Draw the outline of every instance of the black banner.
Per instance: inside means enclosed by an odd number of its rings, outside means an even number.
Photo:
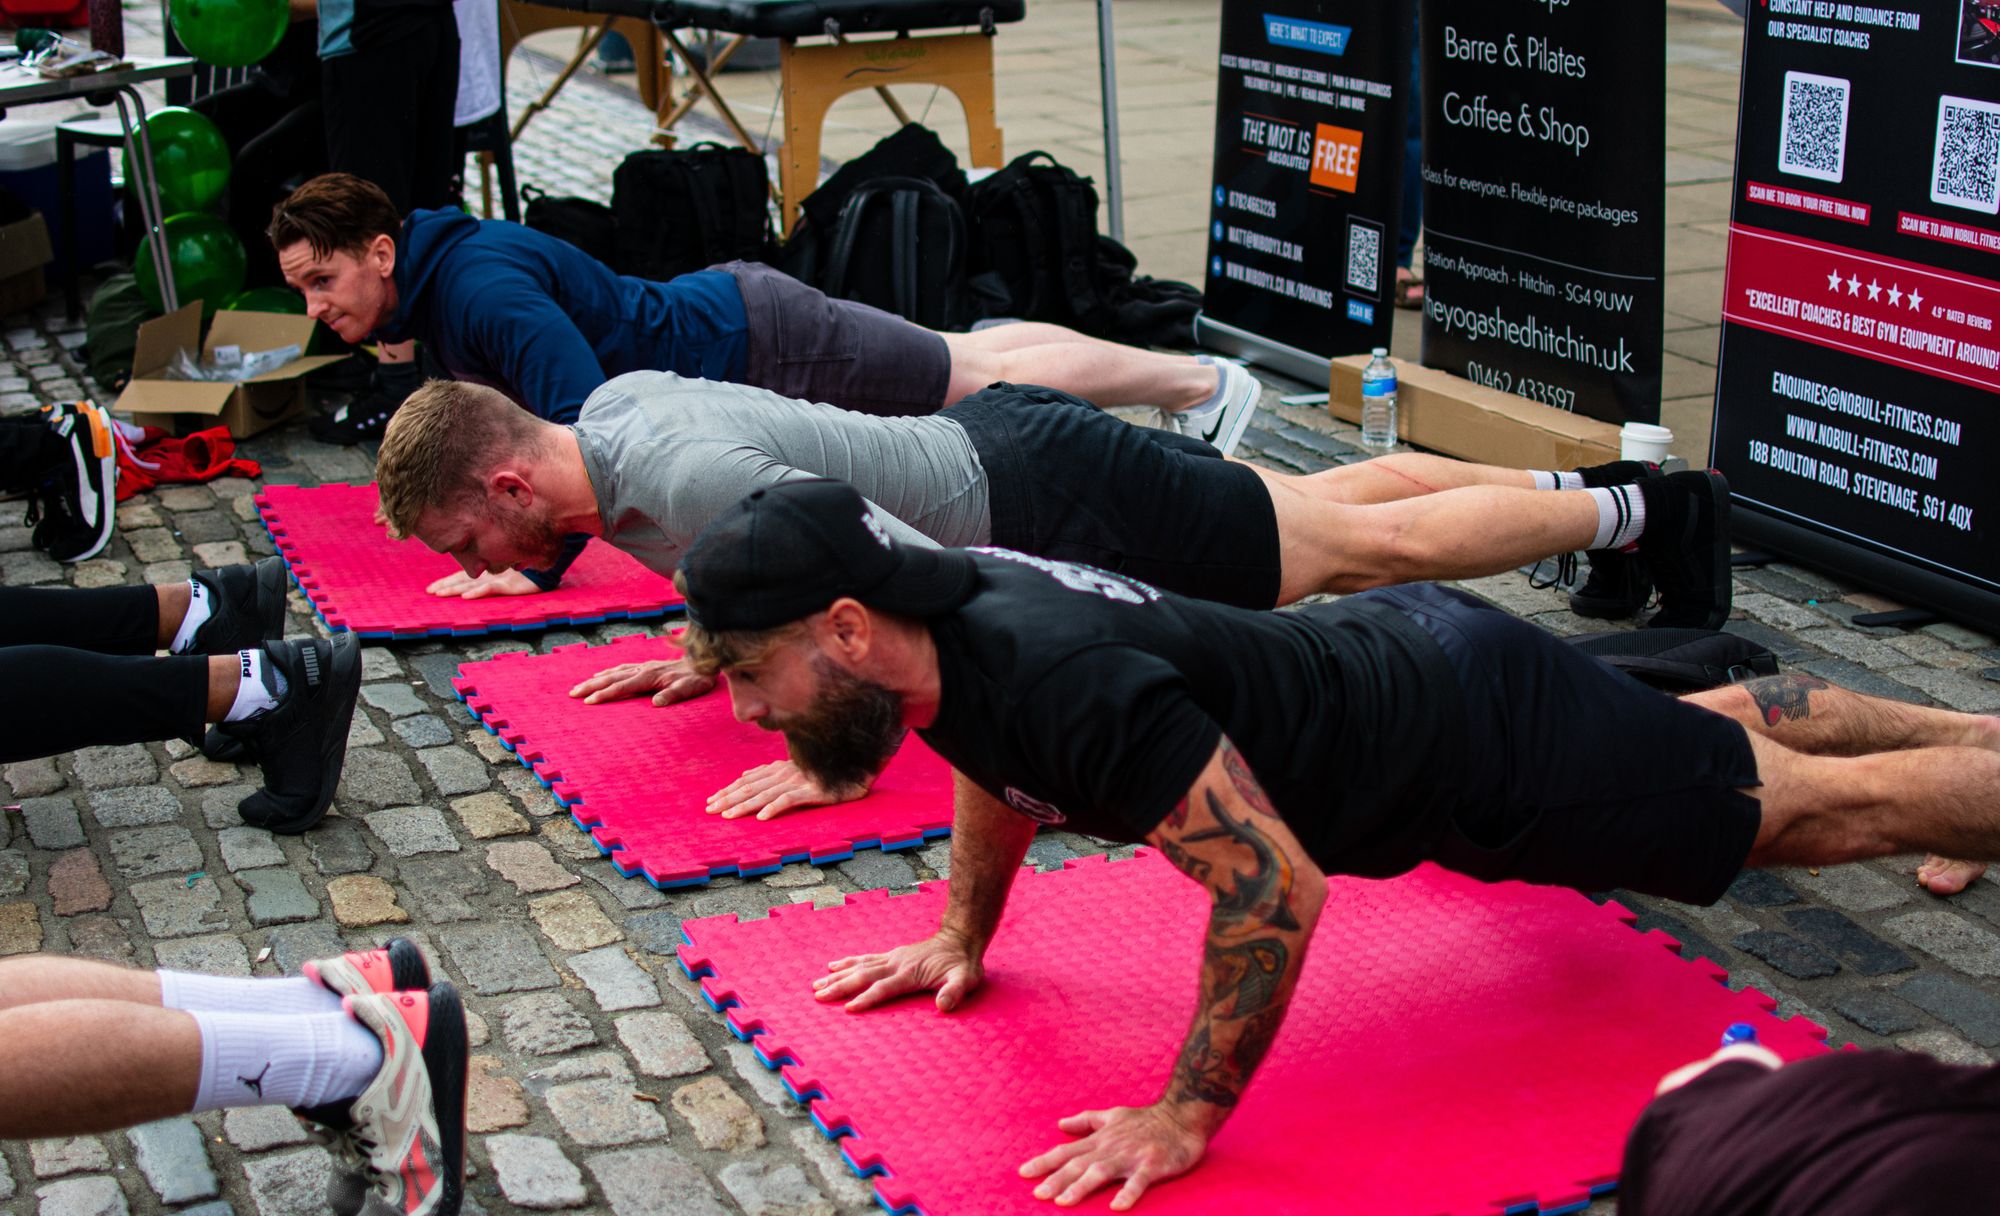
[[[1366,351],[1389,341],[1411,60],[1412,0],[1223,0],[1209,251],[1203,317],[1321,358]]]
[[[1424,364],[1561,408],[1614,422],[1658,422],[1663,348],[1665,13],[1656,0],[1423,0]]]
[[[2000,426],[1988,426],[2000,380],[2000,21],[2000,5],[1962,0],[1905,0],[1882,7],[1803,0],[1764,0],[1748,24],[1711,461],[1728,475],[1739,503],[1829,540],[1991,593],[2000,589],[2000,549],[1987,541],[2000,506]]]

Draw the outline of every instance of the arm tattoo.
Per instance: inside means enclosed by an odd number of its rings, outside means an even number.
[[[1252,921],[1275,928],[1295,930],[1300,928],[1288,905],[1294,877],[1291,862],[1247,819],[1233,822],[1212,789],[1203,791],[1209,810],[1219,826],[1186,834],[1182,839],[1189,844],[1230,838],[1251,852],[1258,866],[1252,873],[1231,870],[1232,886],[1227,893],[1211,886],[1214,899],[1213,921],[1233,927]]]
[[[1273,818],[1281,818],[1247,763],[1232,742],[1225,736],[1221,743],[1225,772],[1236,790],[1246,803],[1260,814]]]
[[[1811,712],[1809,697],[1811,692],[1831,688],[1827,681],[1807,674],[1790,673],[1749,680],[1740,685],[1753,699],[1766,726],[1775,727],[1783,720],[1801,720],[1809,717]]]
[[[1302,958],[1301,925],[1291,902],[1295,876],[1288,854],[1260,831],[1256,820],[1271,813],[1267,802],[1246,797],[1256,784],[1225,741],[1225,772],[1252,807],[1252,813],[1235,820],[1213,788],[1202,789],[1202,802],[1215,825],[1160,841],[1162,851],[1176,866],[1208,888],[1213,899],[1202,970],[1201,1007],[1175,1066],[1165,1098],[1174,1102],[1202,1102],[1226,1109],[1235,1107],[1247,1082],[1269,1050],[1283,1020],[1288,993]],[[1247,851],[1255,863],[1248,871],[1215,855],[1218,846]],[[1177,808],[1185,812],[1193,803],[1192,797]]]

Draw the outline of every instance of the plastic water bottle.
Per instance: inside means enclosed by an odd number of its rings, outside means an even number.
[[[1397,443],[1397,373],[1385,347],[1372,349],[1372,358],[1362,372],[1361,444],[1371,449],[1386,450]]]

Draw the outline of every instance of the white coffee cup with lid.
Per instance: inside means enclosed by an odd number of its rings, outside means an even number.
[[[1621,457],[1626,460],[1635,460],[1659,463],[1667,459],[1674,435],[1669,427],[1636,422],[1626,422],[1621,431]]]

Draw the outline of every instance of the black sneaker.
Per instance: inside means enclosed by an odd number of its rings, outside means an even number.
[[[1599,465],[1579,467],[1573,471],[1583,479],[1584,488],[1599,488],[1633,484],[1662,476],[1659,465],[1650,462],[1622,460]]]
[[[246,823],[280,834],[301,834],[320,822],[335,793],[341,773],[347,738],[360,684],[360,642],[349,632],[328,641],[311,639],[265,643],[265,684],[275,691],[274,670],[282,673],[289,687],[274,708],[249,720],[221,724],[221,733],[242,741],[263,767],[264,787],[238,802],[239,813]]]
[[[1568,596],[1572,612],[1592,619],[1626,619],[1643,611],[1653,592],[1653,581],[1644,562],[1636,555],[1623,550],[1588,550],[1589,574],[1584,584]],[[1637,484],[1663,476],[1658,465],[1648,462],[1623,460],[1575,469],[1588,489]]]
[[[366,441],[379,440],[402,400],[394,397],[372,388],[355,395],[351,401],[328,414],[321,414],[308,421],[308,430],[314,438],[326,443],[350,447]]]
[[[193,577],[208,590],[210,615],[193,636],[191,653],[214,655],[234,653],[282,637],[289,578],[284,559],[273,555],[254,564],[243,564],[196,572]]]
[[[31,539],[36,548],[63,563],[76,563],[98,555],[108,543],[115,521],[116,448],[109,414],[86,400],[73,404],[44,407],[45,423],[58,439],[64,455],[43,485],[38,501],[30,506],[28,522],[35,525]]]
[[[1730,509],[1727,481],[1718,471],[1686,471],[1639,483],[1646,507],[1646,525],[1639,542],[1640,552],[1661,592],[1661,609],[1646,622],[1647,627],[1717,629],[1728,619],[1732,596],[1728,525]]]

